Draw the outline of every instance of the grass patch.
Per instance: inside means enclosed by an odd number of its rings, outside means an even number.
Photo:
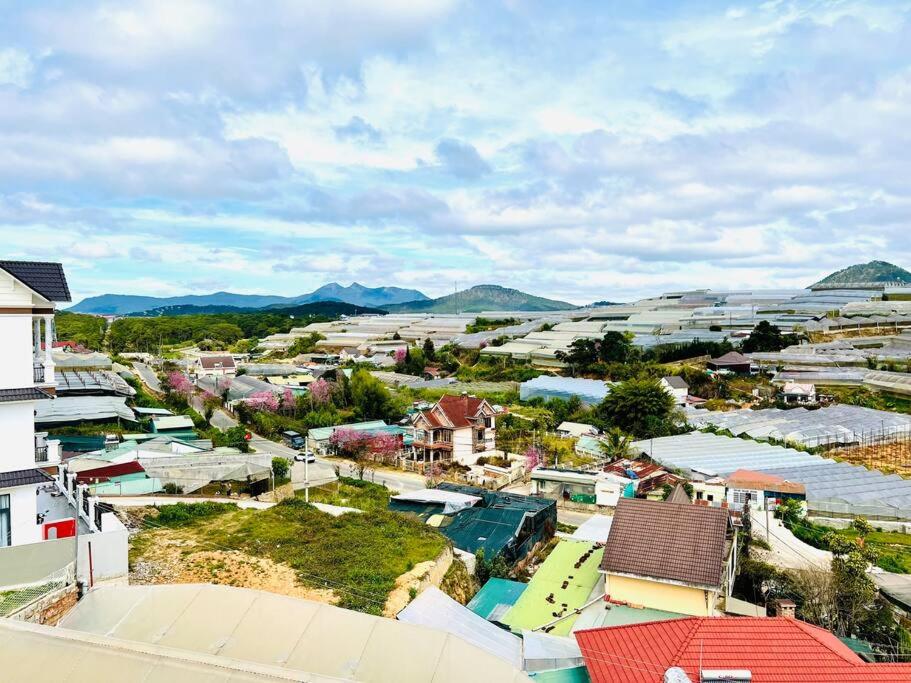
[[[867,535],[866,544],[874,548],[878,555],[876,565],[884,570],[896,573],[911,574],[911,535],[898,532],[887,532],[877,531]],[[797,538],[815,547],[827,550],[828,548],[824,538],[826,534],[832,531],[843,537],[853,540],[858,537],[857,531],[852,528],[846,529],[834,529],[802,519],[798,524],[789,524],[788,527]]]
[[[242,510],[222,505],[218,512],[203,514],[208,508],[197,508],[198,513],[184,512],[166,513],[176,519],[181,536],[205,549],[213,547],[240,551],[250,556],[266,558],[293,568],[302,584],[312,587],[333,589],[340,597],[340,606],[380,615],[387,596],[394,587],[396,578],[421,562],[435,559],[448,544],[448,540],[436,530],[424,524],[384,510],[349,514],[334,518],[295,497],[266,510]],[[149,530],[139,536],[151,536],[140,543],[154,543],[156,534],[173,532]],[[131,553],[131,560],[139,557],[139,553]]]
[[[351,507],[366,511],[386,511],[392,491],[382,485],[347,477],[340,477],[336,482],[319,487],[310,489],[310,501],[315,502],[345,507]],[[305,490],[299,490],[294,494],[299,498],[304,498]]]
[[[206,501],[195,503],[185,503],[181,502],[160,507],[158,516],[154,519],[156,523],[170,528],[177,528],[186,526],[201,520],[223,515],[237,510],[236,504]]]

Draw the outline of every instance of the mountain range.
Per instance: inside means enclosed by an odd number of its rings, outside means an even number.
[[[436,313],[455,313],[462,312],[475,313],[485,311],[548,311],[574,309],[574,305],[567,302],[538,297],[515,289],[490,284],[475,286],[465,290],[434,299],[428,299],[382,306],[383,309],[391,313],[419,312]]]
[[[392,304],[428,300],[427,296],[418,290],[389,287],[370,288],[354,283],[346,287],[334,282],[325,285],[309,293],[293,297],[286,297],[275,295],[252,295],[224,292],[202,295],[190,295],[167,297],[115,294],[107,294],[87,298],[70,308],[71,312],[114,315],[126,315],[161,309],[167,310],[185,306],[204,308],[211,307],[257,309],[271,307],[282,308],[321,301],[336,301],[360,306],[381,308]]]
[[[911,273],[905,269],[887,262],[875,260],[864,264],[856,264],[832,273],[810,287],[825,285],[843,285],[865,283],[904,283],[911,284]]]

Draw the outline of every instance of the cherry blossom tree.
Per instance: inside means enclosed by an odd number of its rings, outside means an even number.
[[[169,374],[167,378],[167,383],[172,392],[176,393],[186,398],[192,394],[194,388],[188,377],[183,372],[175,371]]]
[[[262,410],[270,412],[277,412],[279,408],[279,400],[276,394],[271,391],[268,390],[254,393],[247,397],[244,401],[248,406],[256,410]]]
[[[324,405],[330,400],[332,388],[329,382],[322,378],[320,378],[310,384],[309,389],[310,395],[313,403],[320,405]]]
[[[394,358],[396,365],[401,365],[406,361],[408,353],[406,348],[397,348],[394,353]]]
[[[526,471],[530,471],[542,465],[543,463],[543,453],[535,446],[530,446],[524,453],[526,467]]]

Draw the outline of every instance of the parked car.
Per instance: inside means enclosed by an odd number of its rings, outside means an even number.
[[[296,431],[288,430],[282,432],[282,438],[286,445],[292,448],[299,450],[305,447],[305,438]]]
[[[298,462],[306,462],[312,464],[316,462],[315,455],[311,452],[307,451],[305,452],[299,453],[294,456],[294,460]]]

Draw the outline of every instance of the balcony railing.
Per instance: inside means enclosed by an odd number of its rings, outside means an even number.
[[[48,462],[48,448],[47,444],[40,445],[36,444],[35,449],[35,463],[41,463]]]
[[[38,364],[33,365],[33,379],[34,383],[44,383],[45,379],[45,370],[44,365]]]

